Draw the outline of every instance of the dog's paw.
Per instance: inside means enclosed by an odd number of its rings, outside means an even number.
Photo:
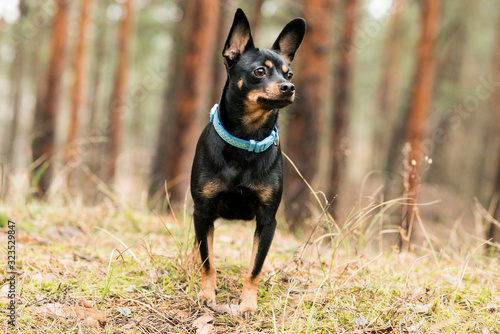
[[[253,302],[249,300],[242,300],[239,307],[239,312],[241,317],[246,320],[250,320],[256,313],[257,309],[257,301]]]
[[[199,305],[202,306],[209,306],[213,304],[215,304],[215,290],[213,294],[214,295],[208,294],[203,290],[202,290],[198,293],[197,300]]]
[[[248,320],[249,320],[255,315],[256,311],[257,310],[247,310],[245,311],[240,311],[240,315],[243,319]]]

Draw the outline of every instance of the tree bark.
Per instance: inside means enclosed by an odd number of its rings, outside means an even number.
[[[3,180],[0,174],[0,199],[7,195],[9,186],[9,174],[14,170],[15,166],[14,159],[15,143],[18,131],[19,121],[19,113],[21,112],[22,84],[24,77],[24,66],[26,54],[26,50],[25,41],[20,41],[17,45],[15,52],[15,56],[10,71],[10,93],[12,109],[12,120],[5,134],[6,150],[5,156],[6,166],[4,173],[5,178]],[[15,28],[16,32],[20,35],[22,31],[22,20],[28,15],[28,7],[25,0],[20,0],[19,4],[20,18]]]
[[[233,9],[234,0],[230,0],[228,6],[223,6],[220,11],[220,17],[217,30],[216,49],[216,55],[213,60],[213,68],[211,96],[211,101],[210,105],[212,105],[219,102],[225,82],[227,76],[223,60],[219,55],[219,50],[223,50],[225,41],[229,32],[234,14],[234,7]],[[254,33],[253,26],[251,26],[252,30],[252,34]]]
[[[205,0],[195,1],[191,0],[186,3],[185,15],[186,23],[186,31],[183,55],[178,65],[174,98],[170,105],[174,108],[169,114],[167,123],[168,127],[160,130],[167,131],[167,143],[158,143],[159,147],[166,144],[166,152],[159,153],[165,155],[165,164],[162,175],[156,185],[155,189],[162,189],[165,180],[169,182],[169,190],[172,202],[178,203],[185,198],[188,186],[189,174],[197,140],[201,132],[201,119],[205,120],[210,108],[207,102],[210,96],[210,90],[207,86],[207,81],[212,75],[214,48],[218,25],[220,5],[219,1]]]
[[[497,169],[496,180],[493,193],[492,200],[496,202],[496,208],[494,209],[493,216],[496,221],[500,222],[500,158],[499,159]],[[500,243],[500,236],[499,229],[495,223],[491,222],[490,226],[488,228],[486,236],[486,240],[489,240],[496,243]],[[488,247],[490,250],[495,248]]]
[[[412,224],[415,212],[422,168],[424,162],[425,152],[423,145],[423,141],[426,135],[429,111],[431,107],[434,82],[435,62],[433,53],[434,52],[439,30],[440,14],[440,0],[425,0],[422,4],[423,8],[422,19],[422,30],[418,46],[417,53],[416,71],[406,126],[406,140],[409,149],[407,159],[405,163],[405,170],[407,174],[405,177],[405,197],[407,201],[403,209],[403,217],[401,225],[401,235],[402,239],[401,250],[408,250],[411,236]]]
[[[349,114],[349,93],[352,74],[352,65],[354,54],[353,49],[354,27],[357,18],[358,6],[357,0],[344,0],[343,6],[344,20],[341,33],[340,46],[338,52],[339,60],[338,60],[334,87],[335,91],[333,106],[333,110],[332,131],[330,144],[332,164],[328,194],[328,198],[332,199],[339,194],[345,161],[345,150],[347,143],[347,130]],[[334,200],[330,208],[331,215],[336,218],[336,210],[338,201]]]
[[[38,196],[42,197],[46,195],[50,185],[52,174],[52,168],[51,164],[55,153],[54,145],[56,121],[60,91],[62,84],[62,77],[65,61],[65,55],[67,40],[68,12],[70,3],[70,0],[60,0],[58,3],[57,11],[54,17],[52,31],[51,54],[46,84],[40,86],[41,91],[38,97],[35,109],[35,118],[33,131],[34,137],[32,144],[32,154],[34,165],[32,172],[32,183],[36,183]]]
[[[374,147],[372,155],[373,167],[380,168],[388,159],[387,155],[389,151],[387,148],[390,147],[390,134],[393,134],[396,126],[395,111],[398,107],[397,104],[400,93],[399,85],[400,83],[400,54],[401,48],[400,25],[402,9],[402,0],[393,0],[390,12],[391,15],[387,33],[383,55],[381,80],[378,103],[378,110],[374,125],[375,129]]]
[[[101,140],[107,135],[107,129],[102,126],[105,121],[101,118],[108,116],[103,114],[104,109],[103,105],[107,106],[108,100],[103,98],[103,88],[105,88],[102,82],[104,77],[103,75],[106,64],[106,56],[110,48],[108,41],[109,22],[106,13],[106,9],[109,4],[109,0],[100,0],[95,3],[96,8],[93,12],[93,19],[95,27],[95,31],[98,31],[92,46],[93,51],[91,57],[92,61],[90,67],[91,77],[88,92],[88,107],[89,115],[88,124],[86,124],[86,134],[87,142],[85,143],[84,156],[85,163],[88,168],[84,174],[81,187],[84,197],[85,202],[93,204],[96,203],[102,199],[102,193],[95,187],[95,183],[90,179],[88,174],[102,178],[104,170],[103,165],[106,161],[106,154],[107,144],[105,140]]]
[[[108,131],[107,136],[108,140],[107,159],[104,172],[104,179],[109,185],[114,182],[116,170],[116,165],[123,138],[123,119],[127,106],[126,96],[129,72],[130,58],[130,46],[133,35],[133,19],[134,15],[133,0],[127,0],[124,4],[124,16],[121,23],[119,38],[118,55],[118,60],[115,77],[115,81],[109,110]]]
[[[491,114],[490,129],[490,133],[496,136],[489,139],[496,141],[497,148],[499,151],[497,157],[497,167],[496,180],[493,191],[492,200],[496,200],[496,208],[493,215],[496,220],[500,222],[500,122],[498,121],[500,117],[500,88],[497,87],[493,93],[492,99],[489,105],[491,109]],[[496,24],[497,25],[495,42],[493,52],[492,75],[493,78],[500,78],[500,17],[498,15]],[[500,243],[500,229],[492,222],[487,232],[487,239],[491,239],[493,242]]]
[[[440,48],[439,57],[436,64],[436,78],[434,94],[438,98],[446,101],[448,105],[458,104],[463,97],[461,90],[461,77],[465,67],[464,62],[465,54],[464,45],[467,45],[467,21],[465,15],[469,16],[473,2],[468,2],[461,5],[464,15],[455,15],[447,27],[443,27],[442,36],[446,36],[446,40]],[[450,114],[450,110],[443,110],[442,115],[442,119],[436,127],[439,131],[442,138],[450,138],[450,140],[433,140],[434,148],[431,155],[437,159],[433,159],[433,163],[426,178],[430,183],[439,183],[447,185],[453,185],[462,184],[462,181],[457,179],[453,172],[453,167],[457,160],[454,161],[450,155],[453,134],[451,127]],[[487,149],[480,153],[484,159],[479,159],[482,166],[486,159]],[[478,173],[478,178],[483,178],[484,174]],[[443,14],[447,9],[443,3]],[[478,180],[476,184],[480,187],[482,183]]]
[[[163,209],[165,197],[165,189],[164,185],[167,178],[167,144],[171,137],[168,130],[173,126],[170,123],[173,118],[174,108],[172,108],[172,101],[174,101],[177,87],[175,80],[169,80],[167,83],[159,123],[157,145],[156,143],[155,153],[153,157],[151,173],[150,175],[151,181],[148,191],[148,205],[152,208],[156,207]],[[180,64],[184,55],[185,44],[187,43],[186,36],[187,29],[189,22],[184,14],[184,19],[177,23],[173,30],[178,31],[183,31],[185,34],[173,34],[173,42],[177,47],[171,51],[169,68],[168,72],[170,77],[175,78],[179,78],[180,74]],[[180,4],[185,14],[187,3],[184,2]]]
[[[86,98],[83,89],[85,86],[87,78],[87,59],[86,59],[88,40],[88,34],[91,21],[93,5],[93,0],[81,0],[81,14],[79,28],[79,34],[78,41],[74,57],[74,79],[71,98],[72,97],[70,122],[66,147],[66,161],[70,166],[74,164],[80,154],[77,145],[77,139],[80,133],[80,126],[81,128],[79,117],[82,107],[86,103]],[[70,180],[71,173],[68,173],[68,184]]]
[[[286,141],[283,146],[284,150],[296,165],[307,181],[311,182],[318,169],[319,139],[321,124],[328,97],[328,79],[331,68],[332,40],[331,34],[333,21],[334,0],[303,0],[303,16],[307,23],[307,31],[299,51],[298,65],[292,66],[297,74],[295,82],[298,97],[287,111],[290,121],[288,125]],[[305,207],[311,197],[309,190],[304,182],[286,162],[285,165],[285,184],[284,200],[286,217],[291,229],[296,229],[304,218],[309,215]]]
[[[148,206],[152,208],[156,206],[161,207],[165,199],[164,184],[167,179],[167,144],[170,138],[168,129],[172,126],[170,123],[174,111],[171,105],[171,101],[173,101],[175,96],[176,86],[173,80],[167,83],[159,123],[157,145],[156,143],[155,153],[153,157],[152,166],[150,177],[150,183],[148,191]],[[173,52],[170,58],[169,73],[172,78],[179,78],[179,65],[182,58],[183,40],[182,36],[174,35],[174,44],[178,46]],[[185,26],[185,22],[180,23],[176,30],[183,31],[182,27]]]
[[[264,2],[264,0],[257,0],[254,2],[253,13],[252,18],[250,24],[252,31],[252,35],[254,36],[258,36],[260,30],[262,19],[262,6]]]
[[[89,97],[89,121],[90,135],[94,137],[97,133],[93,131],[97,129],[98,112],[101,110],[100,99],[100,91],[103,69],[107,52],[108,20],[106,16],[106,10],[109,0],[100,0],[95,5],[97,6],[95,13],[96,30],[99,32],[96,37],[93,46],[94,51],[92,55],[92,76]]]

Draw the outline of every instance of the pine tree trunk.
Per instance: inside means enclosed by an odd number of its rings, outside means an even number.
[[[398,107],[397,102],[401,92],[399,88],[400,80],[399,81],[401,67],[400,54],[401,48],[400,25],[402,9],[402,0],[393,0],[390,12],[391,14],[384,51],[382,62],[382,70],[378,104],[377,116],[374,123],[375,138],[374,139],[374,147],[372,155],[375,168],[380,168],[386,162],[391,140],[390,135],[393,134],[396,126],[395,111]]]
[[[175,83],[176,89],[173,104],[174,110],[170,114],[170,119],[168,123],[168,128],[162,130],[168,132],[166,151],[166,176],[164,180],[169,181],[169,191],[173,202],[180,202],[185,198],[188,186],[189,176],[197,139],[201,132],[201,119],[206,120],[210,107],[208,103],[210,91],[207,86],[207,78],[211,79],[215,40],[217,33],[220,6],[219,1],[206,0],[187,1],[185,15],[188,24],[185,39],[185,47],[178,70],[178,76]]]
[[[104,180],[111,185],[114,181],[118,156],[122,145],[123,135],[123,119],[124,113],[127,107],[126,95],[129,72],[130,58],[130,50],[133,33],[133,19],[134,15],[133,0],[127,0],[124,4],[124,16],[122,20],[119,34],[118,61],[115,75],[115,79],[113,91],[109,109],[108,130],[107,136],[108,140],[107,159],[104,171]]]
[[[235,0],[231,0],[228,6],[224,6],[221,8],[220,17],[217,30],[216,49],[216,55],[213,60],[213,68],[211,96],[211,101],[210,105],[212,105],[219,102],[225,82],[227,76],[223,60],[218,55],[222,52],[227,35],[230,29],[234,13],[234,8],[232,5]],[[255,37],[252,25],[252,33]]]
[[[74,80],[72,90],[71,116],[66,147],[66,162],[70,165],[74,164],[80,154],[77,145],[77,141],[80,131],[80,126],[79,115],[81,112],[82,107],[86,101],[85,95],[83,91],[87,78],[87,59],[86,59],[88,40],[88,34],[91,21],[93,5],[93,0],[81,0],[81,14],[80,21],[78,42],[75,54],[74,63]],[[70,180],[71,173],[68,173],[68,184]]]
[[[500,222],[500,158],[499,159],[497,168],[497,172],[496,179],[492,200],[496,201],[496,207],[494,211],[493,216],[497,222]],[[486,233],[486,239],[496,243],[500,243],[500,234],[498,226],[492,221]],[[492,247],[488,247],[489,249],[493,249]],[[500,157],[500,153],[499,156]]]
[[[55,151],[54,146],[56,120],[63,72],[65,60],[65,53],[67,41],[68,13],[70,2],[69,0],[60,0],[58,3],[58,8],[53,20],[52,35],[51,54],[47,78],[46,85],[41,85],[41,93],[38,97],[35,109],[35,116],[33,132],[34,136],[32,143],[32,150],[34,166],[32,173],[32,181],[37,184],[38,195],[41,197],[45,196],[49,188],[52,175],[52,168],[51,164],[53,160]]]
[[[94,3],[95,9],[93,12],[94,29],[97,33],[91,47],[92,51],[91,55],[90,74],[88,92],[88,109],[89,115],[88,124],[86,124],[86,138],[85,147],[83,147],[85,164],[87,168],[83,169],[85,175],[82,179],[81,189],[86,202],[91,203],[96,203],[102,199],[102,193],[95,187],[95,183],[88,177],[92,175],[102,178],[103,170],[103,164],[106,163],[106,141],[101,139],[106,136],[107,129],[103,127],[103,117],[107,117],[104,111],[109,101],[103,94],[104,87],[103,83],[106,64],[106,56],[110,47],[108,41],[109,22],[106,12],[110,0],[100,0]]]
[[[413,218],[417,209],[416,206],[422,168],[424,161],[425,153],[425,149],[422,144],[426,134],[428,117],[431,106],[434,81],[435,62],[433,55],[438,35],[439,28],[440,8],[440,0],[425,0],[422,4],[423,6],[422,21],[422,31],[418,46],[417,53],[416,71],[406,126],[406,140],[409,149],[407,159],[405,163],[406,177],[405,196],[407,203],[403,209],[403,219],[401,224],[402,250],[408,250],[411,234]]]
[[[490,132],[493,136],[490,137],[490,141],[496,139],[497,148],[499,151],[497,157],[497,170],[496,181],[494,186],[492,199],[497,201],[494,213],[494,218],[500,222],[500,122],[498,121],[500,118],[500,89],[497,87],[493,93],[491,101],[489,105],[491,110]],[[493,51],[492,78],[499,78],[500,76],[500,15],[497,19],[496,39]],[[493,242],[500,243],[500,229],[492,222],[487,232],[487,239],[491,239]]]
[[[332,40],[331,36],[333,19],[334,0],[303,0],[303,16],[307,23],[307,31],[300,48],[296,63],[291,65],[297,75],[294,81],[298,97],[287,111],[289,122],[283,150],[292,160],[307,181],[311,182],[318,170],[319,138],[323,116],[329,94],[328,89],[328,79],[331,68]],[[285,161],[285,183],[284,200],[286,217],[291,229],[297,228],[304,218],[310,215],[305,208],[311,198],[309,190],[304,182]]]
[[[252,31],[252,35],[255,36],[253,37],[258,36],[260,29],[262,18],[262,6],[264,2],[264,0],[255,0],[253,8],[253,13],[252,18],[250,24]]]
[[[5,178],[2,181],[2,177],[0,174],[0,199],[7,195],[9,186],[9,174],[14,171],[15,166],[14,159],[15,143],[18,131],[19,121],[19,114],[21,111],[22,85],[24,77],[24,66],[26,54],[25,42],[18,42],[15,52],[15,57],[10,72],[11,81],[10,92],[12,111],[12,120],[9,127],[6,132],[5,142],[7,146],[5,155],[6,167],[4,173]],[[20,0],[19,4],[20,14],[20,18],[15,28],[18,33],[20,34],[22,30],[22,20],[28,15],[28,8],[25,0]]]
[[[332,166],[328,193],[328,198],[331,199],[339,195],[345,162],[345,156],[344,152],[347,144],[347,138],[346,138],[349,114],[349,95],[352,67],[352,63],[354,55],[353,50],[354,27],[357,17],[358,5],[357,0],[344,0],[343,8],[344,20],[341,33],[340,46],[338,53],[339,59],[336,72],[334,89],[333,114],[333,120],[330,146],[332,159]],[[338,201],[335,199],[330,207],[330,211],[335,218],[336,210]]]
[[[435,96],[441,99],[445,99],[451,105],[458,103],[463,97],[460,90],[461,86],[461,77],[465,67],[464,62],[465,54],[464,45],[467,45],[467,23],[463,15],[456,15],[446,28],[447,34],[443,31],[443,35],[447,37],[446,41],[442,47],[436,66]],[[462,181],[457,181],[452,172],[454,163],[450,156],[450,150],[453,140],[433,140],[434,148],[432,153],[433,161],[432,168],[430,168],[426,179],[431,183],[439,183],[449,185]],[[435,129],[439,129],[440,138],[452,138],[451,122],[449,118],[451,113],[446,109],[442,119]],[[472,2],[462,4],[462,9],[465,15],[469,15]],[[480,159],[482,165],[488,150],[483,150],[482,155],[484,159]],[[478,178],[483,178],[484,174],[479,173]],[[481,182],[477,182],[478,186],[481,186]],[[443,13],[447,9],[443,7]]]
[[[162,209],[165,198],[164,184],[167,179],[167,145],[169,138],[168,129],[171,127],[170,122],[175,111],[171,105],[176,93],[176,83],[172,80],[167,82],[159,123],[158,134],[155,150],[153,158],[150,176],[150,184],[148,190],[148,206],[152,208],[156,207]],[[170,57],[170,61],[168,73],[173,78],[178,78],[180,73],[179,65],[183,56],[184,45],[187,41],[179,34],[173,34],[173,44],[177,46],[172,52]],[[177,31],[186,31],[187,25],[186,20],[182,20],[173,29]],[[186,3],[183,3],[183,13],[186,8]]]
[[[105,10],[109,4],[108,3],[109,0],[101,0],[96,2],[95,19],[96,31],[98,31],[95,41],[92,47],[95,50],[92,55],[92,75],[91,84],[89,88],[89,111],[90,113],[89,118],[90,136],[98,135],[95,131],[98,127],[97,123],[98,117],[98,113],[101,109],[100,100],[100,94],[99,94],[101,85],[103,69],[105,65],[105,61],[107,50],[108,21]]]

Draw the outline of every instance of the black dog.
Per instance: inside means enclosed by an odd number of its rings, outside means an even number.
[[[275,217],[282,195],[282,157],[279,145],[277,122],[279,109],[292,103],[295,96],[295,87],[290,81],[293,75],[289,66],[305,34],[305,21],[299,17],[286,25],[270,50],[257,49],[254,45],[248,20],[242,10],[238,8],[222,54],[228,75],[219,104],[212,108],[210,121],[199,138],[193,163],[191,179],[191,191],[194,202],[194,228],[202,262],[202,284],[198,296],[199,303],[207,305],[215,302],[216,272],[214,267],[213,246],[214,221],[218,218],[250,220],[256,218],[256,227],[252,257],[253,264],[245,280],[240,305],[240,314],[245,318],[250,318],[257,310],[257,293],[260,273],[272,241],[277,223]]]

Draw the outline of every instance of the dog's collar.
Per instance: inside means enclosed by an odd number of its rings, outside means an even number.
[[[219,105],[215,104],[212,108],[210,112],[210,122],[213,124],[214,128],[218,134],[224,141],[233,146],[250,152],[260,153],[263,152],[273,145],[278,145],[279,139],[279,134],[277,126],[274,127],[270,135],[264,139],[260,141],[250,140],[244,140],[233,136],[223,127],[218,114]]]

